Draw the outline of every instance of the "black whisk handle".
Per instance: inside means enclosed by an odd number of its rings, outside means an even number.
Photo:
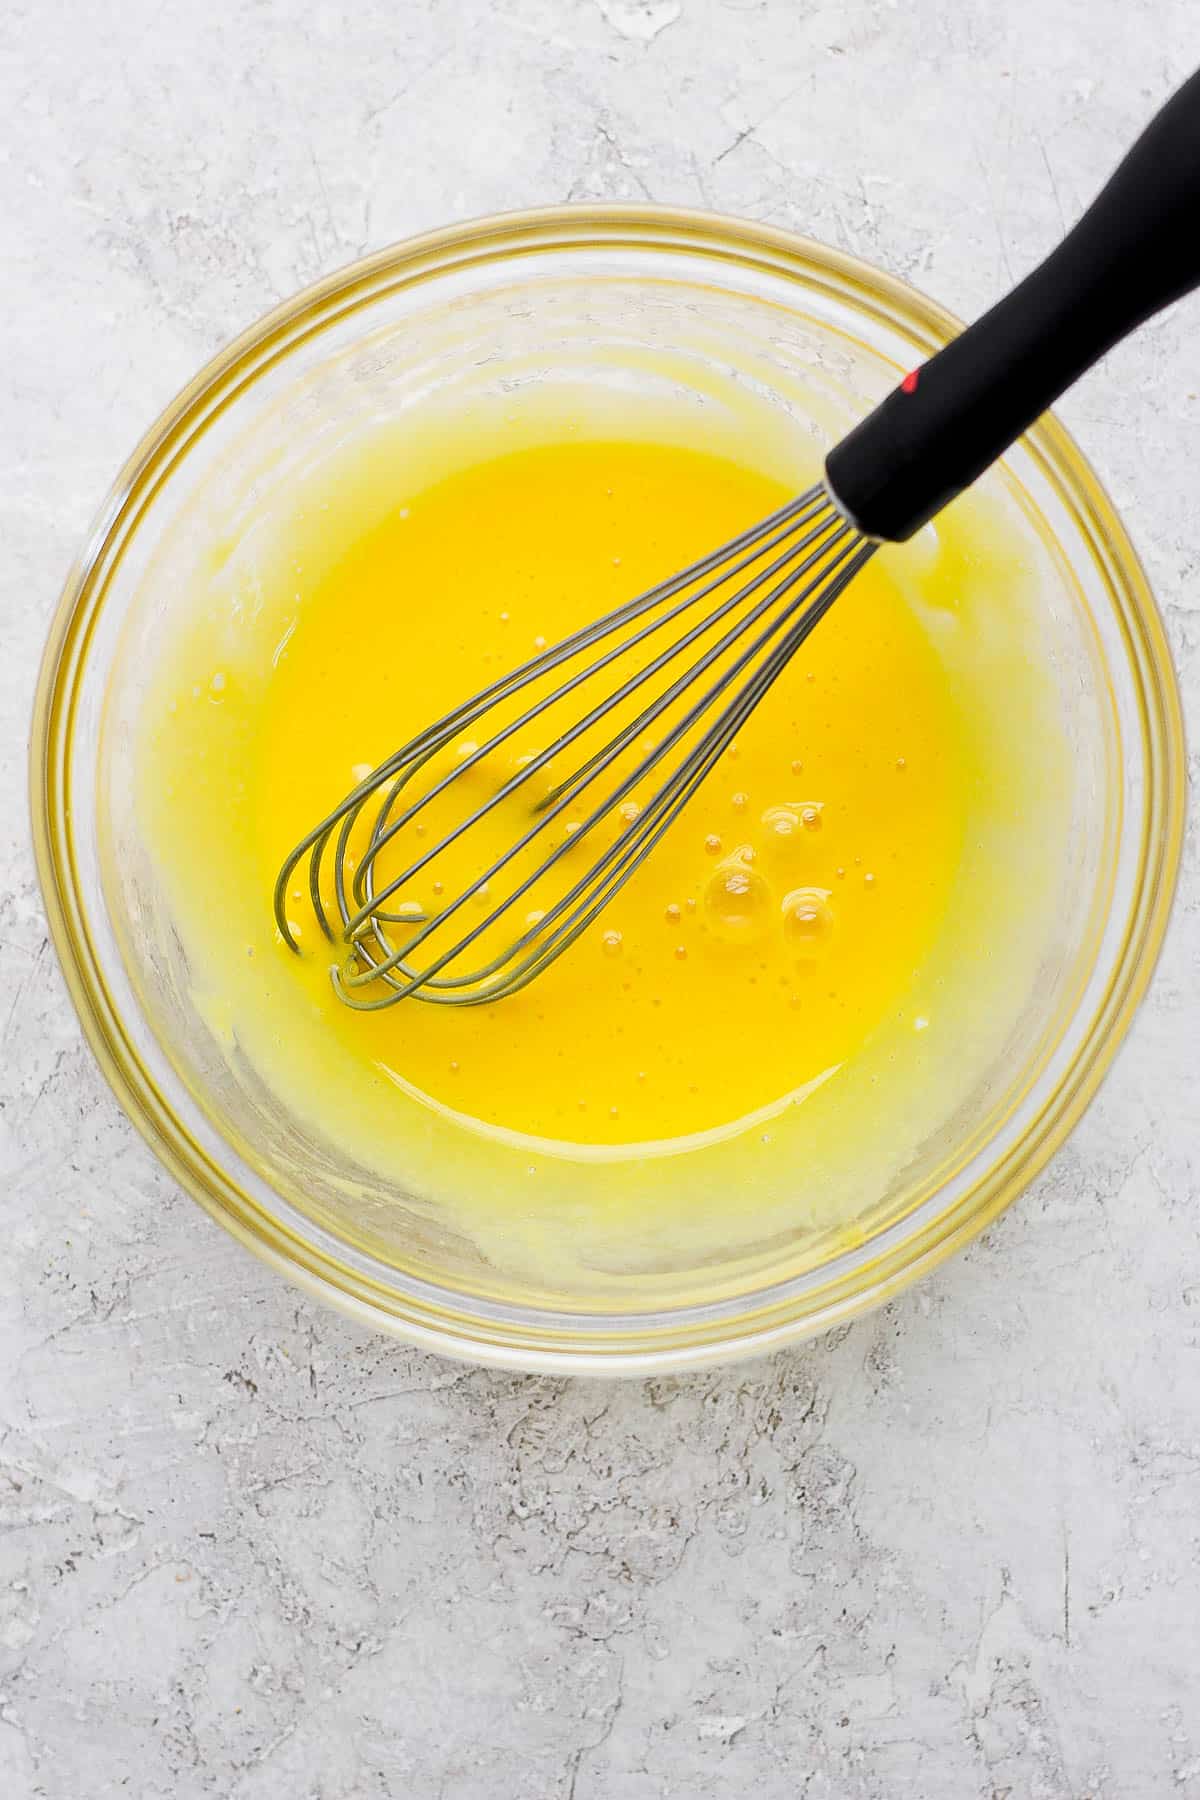
[[[902,382],[826,459],[827,483],[844,513],[867,535],[890,542],[907,539],[1005,452],[1021,433],[1116,342],[1165,306],[1200,284],[1200,77],[1198,72],[1164,105],[1083,217],[1053,253],[1003,300]]]

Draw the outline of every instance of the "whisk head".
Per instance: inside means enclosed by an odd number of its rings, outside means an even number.
[[[345,949],[332,977],[341,1000],[359,1010],[379,1010],[409,997],[441,1005],[478,1005],[515,993],[544,971],[588,928],[644,861],[736,736],[773,682],[875,548],[843,516],[819,484],[675,575],[540,653],[429,726],[381,763],[289,853],[273,892],[276,924],[288,946],[300,949],[287,906],[295,871],[308,862],[308,898],[323,935]]]

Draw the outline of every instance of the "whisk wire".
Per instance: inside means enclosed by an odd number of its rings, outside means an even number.
[[[375,1011],[411,996],[439,1004],[478,1005],[517,992],[557,959],[593,921],[643,862],[713,768],[779,674],[876,547],[847,521],[823,487],[816,486],[681,571],[526,662],[444,716],[386,759],[295,847],[283,865],[275,887],[275,917],[285,943],[298,948],[285,911],[288,885],[301,859],[309,858],[309,899],[324,935],[336,939],[322,888],[323,868],[332,861],[334,902],[349,955],[332,976],[340,997],[355,1010]],[[576,719],[402,869],[377,886],[380,857],[417,816],[509,741],[703,601],[721,596],[703,615]],[[442,906],[428,911],[412,902],[390,903],[468,833],[706,638],[700,652],[572,771],[531,804],[532,821],[501,854]],[[716,666],[716,675],[630,770],[478,920],[447,945],[432,941],[534,844],[552,823],[684,698]],[[680,761],[581,875],[495,954],[467,970],[467,954],[635,794],[662,763],[682,748]],[[404,805],[405,790],[434,757],[483,718],[585,651],[603,649],[499,726]],[[378,801],[363,853],[355,866],[350,854],[356,825],[371,802]],[[395,943],[388,927],[412,927],[403,943]],[[721,709],[689,747],[688,741],[717,706]]]
[[[480,932],[472,932],[439,962],[407,982],[404,993],[427,987],[436,990],[476,985],[506,964],[516,964],[502,985],[457,998],[456,1004],[480,1004],[518,991],[546,967],[586,929],[642,863],[712,769],[785,664],[875,548],[868,545],[840,575],[811,618],[807,614],[706,737],[703,756],[691,758],[680,772],[683,779],[660,791],[641,820],[629,826],[611,848],[623,851],[614,862],[598,864],[541,921],[504,954],[470,975],[442,981],[434,979],[445,961],[460,954]],[[544,927],[563,911],[569,913],[566,922],[547,937]],[[528,944],[541,939],[535,955],[522,963],[515,960]],[[595,889],[584,907],[572,912],[573,903],[589,888]],[[518,896],[514,896],[478,929],[495,922]],[[605,816],[610,809],[607,802],[597,810],[596,818]]]
[[[443,982],[436,980],[448,960],[458,958],[526,894],[603,819],[609,816],[688,733],[696,722],[740,676],[790,616],[805,603],[806,594],[795,597],[674,726],[658,746],[593,811],[573,836],[555,848],[540,866],[448,952],[418,976],[408,978],[422,988],[471,986],[495,972],[512,955],[497,958],[492,965]],[[748,626],[799,583],[814,561],[851,532],[842,524],[820,549],[797,567],[762,600],[751,615],[711,648],[618,737],[584,767],[591,772],[545,812],[512,847],[408,942],[358,974],[342,978],[357,987],[391,971],[408,959],[419,945],[497,876],[596,775],[619,755],[627,740],[637,736],[692,685],[704,668],[710,666]],[[540,923],[543,936],[559,914],[572,908],[605,866],[605,858],[552,907]],[[613,858],[639,833],[640,820],[632,822],[608,850]],[[671,781],[649,805],[668,805],[674,785]],[[724,739],[727,743],[750,707],[733,719]],[[822,569],[822,579],[828,579],[830,566]],[[434,855],[451,840],[447,839],[435,848]],[[689,767],[685,761],[674,780]],[[409,878],[407,870],[399,879],[401,884]],[[790,655],[801,638],[787,648]],[[583,917],[580,928],[591,920]],[[712,765],[704,763],[703,774]]]
[[[712,584],[688,596],[680,609],[693,605],[829,505],[823,489],[815,486],[694,563],[515,668],[444,716],[382,762],[295,846],[283,863],[274,890],[274,914],[282,936],[293,950],[298,950],[286,916],[287,887],[293,872],[306,855],[310,856],[310,898],[321,929],[332,942],[334,937],[319,888],[319,866],[334,830],[348,817],[356,817],[364,804],[386,783],[396,778],[385,812],[413,772],[477,720],[534,680],[546,674],[664,600],[670,599],[716,569],[724,569]],[[420,799],[424,807],[486,753],[486,746],[449,773]],[[335,882],[344,865],[349,833],[340,841],[335,858]],[[600,665],[584,670],[561,693],[569,692]],[[730,557],[750,552],[733,570],[722,568]],[[654,622],[656,626],[670,622],[673,612]],[[517,720],[507,736],[527,721]],[[413,814],[395,822],[400,829]],[[617,654],[630,647],[628,642],[617,647]],[[763,542],[777,532],[772,544]],[[545,702],[530,711],[540,712]]]
[[[353,888],[361,910],[345,922],[351,936],[369,916],[379,917],[378,907],[420,873],[536,773],[693,644],[734,607],[755,592],[816,535],[809,534],[615,692],[605,698],[449,832],[378,892],[366,887],[378,852],[403,824],[399,819],[373,840],[357,871]],[[536,822],[499,863],[480,877],[429,925],[431,930],[456,911],[569,805],[572,799],[675,702],[790,587],[851,528],[842,524],[783,582],[725,634],[604,747],[534,807]],[[524,724],[575,688],[578,679],[588,679],[644,636],[638,638],[623,644],[521,717]],[[618,805],[665,753],[662,745],[643,762],[641,769],[608,798],[602,813]],[[706,695],[701,710],[733,680],[760,646],[755,646],[730,670],[720,686]],[[508,727],[459,767],[463,771],[513,734]],[[413,817],[427,801],[425,795],[403,818]],[[581,825],[574,842],[585,836],[595,819]],[[670,748],[680,735],[679,728],[665,743]]]
[[[387,823],[396,796],[437,747],[413,762],[395,783],[383,804],[368,849],[356,873],[352,891],[360,908],[365,900],[367,872],[380,853],[411,819],[450,785],[546,711],[616,661],[768,553],[811,516],[807,513],[792,519],[731,568],[723,569],[704,586],[578,671],[550,695],[539,700],[464,758],[403,814]],[[535,755],[448,839],[444,839],[385,890],[373,896],[370,910],[378,916],[377,907],[453,841],[533,777],[603,716],[644,685],[809,545],[838,523],[827,515],[748,584],[728,598],[660,656],[599,703],[550,746]],[[610,614],[592,627],[585,648],[609,635],[629,618]],[[643,596],[639,605],[652,605],[666,597],[665,587],[677,591],[683,577],[678,577]],[[540,658],[525,666],[531,681],[562,659],[557,657],[550,663]],[[537,805],[544,811],[558,796],[557,788]],[[346,927],[353,932],[360,920],[350,919]],[[629,615],[628,606],[618,612]]]

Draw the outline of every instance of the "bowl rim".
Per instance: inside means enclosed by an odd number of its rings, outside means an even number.
[[[401,1305],[395,1289],[351,1266],[319,1227],[302,1237],[241,1190],[176,1114],[126,1034],[91,941],[71,836],[67,770],[77,688],[110,567],[190,438],[267,367],[312,333],[372,300],[380,277],[419,278],[513,251],[601,245],[689,249],[711,256],[768,261],[778,273],[801,273],[810,289],[828,274],[841,296],[852,287],[856,306],[934,348],[963,328],[954,315],[894,275],[806,236],[750,220],[678,207],[594,203],[491,214],[417,235],[342,267],[267,312],[209,360],[149,426],[117,476],[67,576],[50,624],[35,693],[30,743],[29,791],[35,860],[50,932],[84,1036],[125,1113],[179,1184],[246,1247],[314,1296],[365,1323],[451,1357],[546,1373],[645,1374],[759,1354],[828,1328],[888,1299],[984,1230],[1043,1167],[1076,1125],[1110,1067],[1152,976],[1169,919],[1185,834],[1186,756],[1181,705],[1165,630],[1140,560],[1104,488],[1068,432],[1053,415],[1045,415],[1022,440],[1090,540],[1103,549],[1116,578],[1108,577],[1129,662],[1135,674],[1148,792],[1129,916],[1087,1036],[1016,1143],[944,1212],[859,1260],[849,1275],[798,1296],[794,1278],[741,1297],[737,1314],[722,1306],[703,1328],[690,1322],[630,1330],[573,1342],[556,1314],[517,1325],[464,1296],[458,1307],[417,1296],[418,1282]]]

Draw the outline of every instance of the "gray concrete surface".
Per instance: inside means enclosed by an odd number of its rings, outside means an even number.
[[[978,309],[1055,241],[1150,109],[1200,58],[1193,0],[361,0],[344,3],[11,0],[0,23],[0,210],[7,281],[0,336],[3,449],[0,650],[0,1793],[5,1799],[584,1800],[755,1795],[755,1800],[1120,1800],[1200,1795],[1200,878],[1193,840],[1174,926],[1150,1002],[1099,1101],[1053,1168],[974,1250],[883,1313],[764,1365],[638,1386],[575,1385],[466,1371],[372,1338],[311,1306],[244,1255],[173,1188],[126,1123],[91,1065],[46,944],[26,839],[25,725],[39,643],[73,549],[123,455],[164,401],[223,340],[295,287],[372,247],[443,220],[531,202],[607,197],[698,203],[802,228],[897,269],[964,314]],[[1125,512],[1160,592],[1200,744],[1200,307],[1153,323],[1063,408]]]

